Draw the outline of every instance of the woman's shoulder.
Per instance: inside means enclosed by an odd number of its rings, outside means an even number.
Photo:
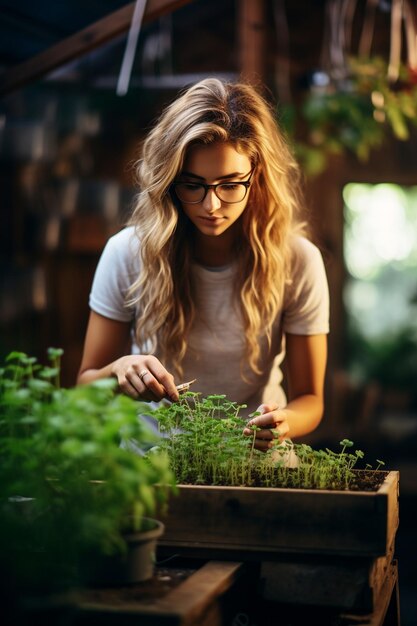
[[[127,226],[116,233],[109,238],[107,242],[106,246],[116,251],[124,252],[128,251],[132,251],[137,252],[139,248],[139,240],[137,236],[136,230],[134,226]]]
[[[137,235],[136,230],[132,225],[121,230],[109,238],[103,251],[102,258],[102,263],[107,265],[113,267],[115,271],[127,272],[129,275],[137,273],[139,267],[140,257],[139,251],[140,249],[140,243]]]
[[[307,263],[310,261],[314,261],[314,259],[321,259],[321,253],[317,245],[316,245],[310,240],[304,236],[296,234],[291,236],[290,241],[290,247],[293,260],[294,264],[303,263]]]
[[[114,255],[116,255],[122,258],[133,258],[137,257],[140,248],[140,244],[135,227],[133,226],[128,226],[111,236],[106,243],[106,249],[110,251]]]

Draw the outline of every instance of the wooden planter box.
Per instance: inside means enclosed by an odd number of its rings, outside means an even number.
[[[377,492],[330,491],[271,488],[179,485],[179,494],[170,500],[165,532],[159,543],[164,546],[191,548],[195,550],[214,549],[218,551],[252,553],[262,559],[274,560],[273,556],[281,553],[374,557],[385,556],[393,543],[398,523],[398,506],[399,472],[391,471]]]
[[[261,576],[263,580],[265,599],[281,602],[340,607],[346,609],[373,610],[391,565],[399,516],[398,508],[399,472],[391,470],[378,491],[374,492],[204,486],[179,485],[179,495],[171,497],[165,532],[158,544],[163,555],[177,553],[183,556],[245,560],[254,560],[262,562]]]

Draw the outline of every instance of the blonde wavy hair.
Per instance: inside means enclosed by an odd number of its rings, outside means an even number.
[[[255,170],[252,179],[248,202],[241,219],[242,234],[236,253],[239,270],[237,274],[236,301],[240,305],[246,340],[245,361],[255,373],[261,374],[260,351],[260,338],[265,337],[270,342],[273,323],[282,302],[284,287],[289,278],[288,270],[291,260],[290,238],[296,232],[304,232],[304,225],[300,218],[299,183],[299,169],[277,124],[271,108],[252,86],[241,83],[227,83],[213,78],[203,80],[188,89],[166,108],[144,142],[141,157],[135,168],[140,191],[129,224],[134,225],[141,244],[141,269],[128,294],[128,302],[139,310],[135,335],[139,346],[147,345],[152,352],[158,347],[162,360],[169,359],[180,377],[182,373],[181,363],[187,350],[187,336],[196,315],[190,273],[192,258],[192,226],[169,187],[181,172],[188,148],[192,145],[227,141],[249,157]]]

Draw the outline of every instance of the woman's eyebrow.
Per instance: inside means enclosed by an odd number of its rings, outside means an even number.
[[[222,180],[232,178],[243,177],[248,174],[238,172],[234,172],[227,175],[220,176],[215,178],[214,180]],[[182,171],[181,176],[193,177],[202,181],[203,181],[207,180],[205,178],[191,172],[186,171]]]

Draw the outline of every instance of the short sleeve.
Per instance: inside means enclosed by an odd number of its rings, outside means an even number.
[[[285,290],[283,317],[283,332],[301,335],[307,335],[324,334],[329,332],[329,295],[327,279],[323,261],[321,254],[316,246],[302,237],[296,237],[294,241],[294,252],[293,256],[291,282]]]
[[[126,228],[109,239],[103,251],[96,269],[89,300],[90,309],[106,317],[117,321],[130,322],[134,319],[134,307],[126,305],[126,297],[129,289],[138,276],[139,270],[139,246],[133,228]]]

